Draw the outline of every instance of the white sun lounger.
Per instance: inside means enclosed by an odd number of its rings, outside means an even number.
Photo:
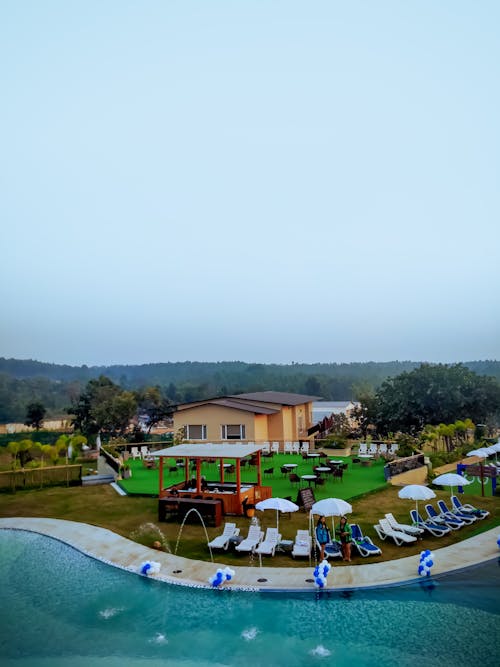
[[[297,530],[297,532],[291,554],[293,558],[298,557],[309,557],[311,552],[312,544],[312,540],[308,530]]]
[[[281,534],[279,534],[277,528],[268,528],[266,532],[265,539],[259,543],[255,550],[256,553],[263,555],[267,555],[274,556],[276,547],[281,540]]]
[[[392,513],[386,513],[385,516],[391,527],[395,530],[403,532],[414,536],[418,536],[424,533],[424,529],[414,526],[407,524],[402,524],[398,522],[395,518]]]
[[[236,551],[241,552],[254,552],[258,544],[261,542],[264,535],[263,531],[260,530],[259,526],[253,525],[249,529],[247,537],[239,544],[235,547]]]
[[[401,531],[395,530],[391,527],[387,519],[380,519],[378,524],[374,526],[375,529],[380,539],[384,540],[388,537],[391,537],[393,539],[397,546],[401,546],[403,544],[414,543],[417,539],[415,536],[409,535]]]
[[[236,528],[236,523],[226,523],[222,534],[216,537],[207,545],[211,548],[222,549],[227,550],[231,538],[239,535],[239,528]]]

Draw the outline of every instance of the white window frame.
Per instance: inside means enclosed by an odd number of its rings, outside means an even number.
[[[246,424],[221,424],[221,440],[245,440],[246,428]],[[233,434],[228,435],[228,426],[231,430],[239,428],[239,435]]]
[[[186,440],[207,440],[207,428],[206,424],[186,424],[184,428],[185,428]],[[196,437],[190,433],[190,429],[194,427],[201,429],[201,437]]]

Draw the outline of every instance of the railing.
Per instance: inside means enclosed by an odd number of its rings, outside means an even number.
[[[59,486],[63,485],[72,486],[81,485],[82,475],[82,465],[78,464],[76,465],[65,465],[23,469],[11,471],[0,472],[0,492],[5,492],[10,491],[15,492],[19,489],[27,489],[40,488],[46,486]]]

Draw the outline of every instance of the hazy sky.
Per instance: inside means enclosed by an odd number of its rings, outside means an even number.
[[[0,7],[0,132],[1,298],[0,356],[89,365],[165,361],[329,362],[408,359],[449,362],[500,357],[500,80],[499,1],[448,0],[388,1],[157,0],[2,0]]]

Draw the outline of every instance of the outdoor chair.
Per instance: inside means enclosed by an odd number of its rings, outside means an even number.
[[[290,441],[286,441],[284,444],[284,453],[287,454],[291,454],[293,453],[292,446],[292,442]]]
[[[295,454],[299,454],[300,452],[300,442],[296,441],[295,440],[292,444],[292,452]]]
[[[280,470],[283,476],[287,476],[288,475],[290,471],[289,468],[285,467],[286,466],[282,466],[281,465]]]
[[[371,538],[364,536],[358,524],[351,524],[352,540],[354,545],[362,557],[381,555],[382,553],[381,549],[372,542]]]
[[[378,455],[378,446],[375,444],[373,443],[369,446],[367,454],[374,455],[374,456]]]
[[[306,453],[306,455],[309,451],[309,442],[303,442],[301,446],[300,451],[302,453]]]
[[[368,452],[368,445],[365,443],[360,443],[359,446],[358,450],[358,454],[367,454]]]
[[[470,514],[474,516],[479,519],[485,519],[490,513],[486,510],[477,508],[470,504],[462,504],[458,497],[452,494],[451,499],[452,505],[454,508],[455,512],[459,513]]]
[[[273,476],[274,472],[274,468],[266,468],[268,469],[264,469],[263,474],[269,476]]]
[[[392,529],[389,523],[386,519],[380,519],[378,524],[373,526],[376,532],[380,539],[384,540],[389,537],[394,541],[397,546],[401,546],[401,545],[415,542],[417,539],[415,536],[409,535],[403,532]]]
[[[457,530],[464,526],[465,522],[460,521],[459,519],[454,517],[448,513],[438,513],[430,503],[425,505],[425,509],[430,520],[438,524],[443,524],[450,527],[453,530]]]
[[[383,454],[383,455],[387,454],[388,450],[387,445],[386,443],[381,443],[379,446],[379,454]]]
[[[470,525],[476,521],[476,517],[470,515],[462,514],[460,516],[458,512],[453,512],[449,510],[444,500],[438,500],[437,504],[442,513],[443,516],[453,517],[455,519],[462,522],[462,523]]]
[[[208,544],[209,547],[213,549],[222,549],[227,550],[230,542],[230,539],[239,535],[239,528],[237,528],[235,523],[226,523],[222,534],[216,537],[210,542]]]
[[[142,457],[149,456],[151,453],[148,447],[146,446],[141,446],[140,451],[140,456]]]
[[[141,455],[137,446],[132,446],[130,452],[130,456],[134,459],[141,458]]]
[[[279,442],[277,441],[273,441],[271,445],[271,452],[278,454],[279,454],[280,448]]]
[[[291,554],[293,558],[298,557],[309,557],[311,552],[312,544],[312,540],[308,530],[304,530],[298,529],[294,542]]]
[[[276,547],[281,540],[281,534],[279,534],[277,528],[267,528],[266,533],[264,540],[260,542],[258,546],[256,547],[255,552],[261,555],[267,555],[274,556]]]
[[[390,525],[394,530],[398,530],[402,532],[406,533],[410,535],[418,536],[424,533],[424,529],[417,526],[413,526],[408,524],[402,524],[398,522],[395,518],[392,513],[386,513],[385,516]]]
[[[410,516],[415,526],[422,528],[433,535],[437,537],[441,537],[451,532],[451,528],[443,524],[438,524],[430,520],[424,521],[420,514],[415,509],[410,511]]]
[[[335,481],[335,479],[337,479],[341,481],[343,481],[343,474],[344,470],[342,468],[338,467],[338,468],[332,470],[332,475]]]
[[[295,473],[290,473],[289,477],[289,481],[290,481],[292,485],[295,484],[300,484],[300,477]]]
[[[325,485],[326,480],[323,477],[317,476],[315,480],[314,481],[316,487]]]
[[[168,472],[171,473],[177,473],[178,471],[178,470],[177,466],[169,466],[168,468]]]
[[[255,525],[250,525],[247,537],[239,544],[235,546],[236,551],[240,552],[253,553],[260,542],[261,542],[264,535],[263,531],[261,531],[259,526]]]
[[[325,557],[326,559],[331,558],[342,558],[341,543],[336,540],[332,540],[326,544],[324,549]],[[319,543],[315,533],[315,544],[319,554],[322,546]]]
[[[270,449],[270,443],[268,442],[264,442],[262,445],[261,452],[267,454],[269,454],[271,450]]]

